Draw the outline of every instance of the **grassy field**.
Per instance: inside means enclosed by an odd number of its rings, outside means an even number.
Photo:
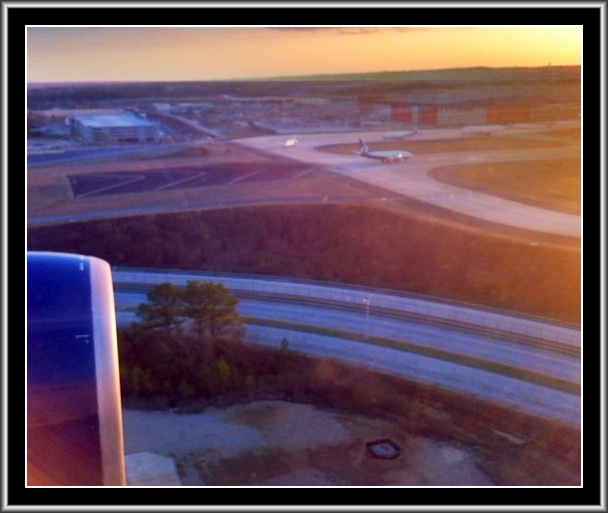
[[[456,185],[529,204],[577,215],[581,214],[581,160],[518,162],[443,167],[431,170],[430,175],[435,179]]]

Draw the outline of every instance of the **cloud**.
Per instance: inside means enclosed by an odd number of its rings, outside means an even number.
[[[407,32],[413,32],[428,31],[432,29],[428,27],[339,27],[338,31],[343,34],[353,35],[373,33],[384,32],[388,31]]]
[[[357,35],[373,33],[377,33],[382,31],[382,29],[375,27],[342,27],[338,28],[338,32],[342,34],[353,35]]]
[[[299,31],[304,32],[308,31],[313,32],[332,32],[352,35],[363,34],[380,32],[382,29],[378,27],[268,27],[273,30],[292,31]]]
[[[271,30],[292,31],[316,31],[331,30],[335,30],[335,27],[309,27],[287,26],[282,26],[276,27],[264,27]]]
[[[427,31],[432,29],[429,27],[396,27],[384,26],[378,27],[356,26],[337,26],[333,27],[327,26],[312,27],[292,26],[284,26],[280,27],[265,27],[272,30],[289,31],[334,32],[346,35],[361,35],[386,31],[411,32]]]

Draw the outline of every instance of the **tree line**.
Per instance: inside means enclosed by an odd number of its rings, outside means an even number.
[[[28,250],[64,251],[94,255],[107,260],[113,265],[247,273],[319,280],[383,288],[425,294],[580,323],[580,248],[548,244],[530,245],[528,240],[490,235],[480,229],[461,229],[454,225],[362,205],[297,206],[293,205],[232,208],[198,212],[138,216],[28,229]]]

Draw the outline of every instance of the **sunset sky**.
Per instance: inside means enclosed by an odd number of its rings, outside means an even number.
[[[563,65],[579,65],[581,61],[581,26],[548,26],[514,27],[487,26],[465,27],[211,27],[27,27],[27,64],[28,82],[221,80],[375,71],[398,71],[485,66],[493,67]]]

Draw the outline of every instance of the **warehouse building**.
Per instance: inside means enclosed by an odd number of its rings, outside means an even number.
[[[88,142],[135,142],[158,141],[161,136],[160,123],[136,115],[130,112],[122,112],[124,113],[81,115],[77,115],[70,119],[70,123],[74,134]]]
[[[492,105],[464,104],[451,105],[393,106],[392,113],[392,120],[414,126],[457,126],[491,124],[526,123],[534,120],[535,112],[540,110],[529,106]],[[573,116],[567,117],[563,111],[562,119],[569,119]]]

